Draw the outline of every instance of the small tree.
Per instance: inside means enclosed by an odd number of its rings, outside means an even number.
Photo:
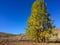
[[[28,35],[31,40],[35,40],[39,42],[42,41],[40,42],[44,42],[50,38],[52,33],[52,29],[54,28],[53,24],[53,20],[50,18],[50,14],[48,12],[46,8],[46,3],[45,5],[44,0],[37,0],[33,3],[32,7],[32,11],[31,15],[28,20],[28,23],[26,33]]]

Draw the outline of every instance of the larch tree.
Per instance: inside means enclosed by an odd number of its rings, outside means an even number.
[[[46,6],[46,2],[45,4],[44,0],[37,0],[33,3],[32,7],[31,16],[29,17],[27,26],[26,33],[31,40],[34,40],[40,42],[41,41],[42,42],[46,42],[44,41],[49,40],[49,37],[50,39],[52,32],[53,27],[54,29],[53,21],[50,16],[50,15],[47,10]]]

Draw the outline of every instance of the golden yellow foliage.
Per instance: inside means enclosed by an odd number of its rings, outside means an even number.
[[[32,7],[32,11],[31,15],[28,20],[28,24],[26,34],[27,32],[27,34],[30,38],[32,40],[36,40],[40,41],[41,40],[42,41],[50,38],[52,33],[55,34],[57,32],[52,31],[52,30],[54,27],[52,22],[51,24],[52,20],[51,21],[50,16],[48,12],[47,11],[46,6],[44,2],[44,0],[37,0],[33,3]],[[53,33],[53,32],[54,32],[55,33]]]

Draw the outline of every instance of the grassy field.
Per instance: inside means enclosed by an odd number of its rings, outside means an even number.
[[[26,41],[18,41],[20,42],[16,41],[18,42],[14,41],[16,42],[0,42],[0,45],[60,45],[60,43],[38,43]]]

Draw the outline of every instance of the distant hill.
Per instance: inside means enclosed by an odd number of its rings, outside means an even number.
[[[6,37],[13,36],[22,35],[20,34],[12,34],[1,32],[0,33],[0,37]]]

